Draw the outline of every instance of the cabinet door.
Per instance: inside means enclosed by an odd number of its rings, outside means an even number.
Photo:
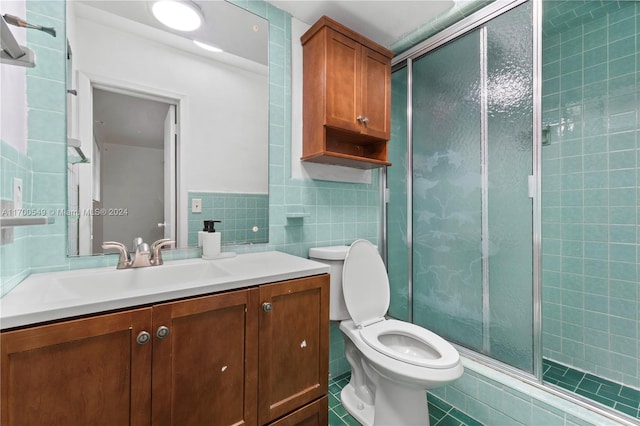
[[[282,282],[260,287],[260,300],[263,306],[260,312],[259,409],[259,424],[265,424],[286,414],[326,394],[328,389],[329,298],[329,275],[318,276]]]
[[[390,140],[391,94],[391,60],[384,56],[368,48],[363,46],[362,51],[362,115],[366,118],[366,122],[362,127],[362,133],[374,137],[386,140]]]
[[[150,337],[143,345],[136,342],[138,333],[151,331],[151,309],[136,310],[65,322],[2,333],[0,337],[1,369],[1,425],[6,426],[25,426],[148,425],[150,421],[151,352],[152,348]]]
[[[360,124],[356,117],[362,114],[360,103],[361,80],[360,76],[361,70],[361,47],[359,43],[327,27],[326,32],[326,62],[325,66],[326,78],[326,101],[325,124],[331,127],[360,133]]]
[[[258,312],[258,288],[219,294],[159,305],[153,307],[153,325],[154,335],[152,425],[194,426],[217,425],[255,425],[257,417],[257,372],[258,352],[257,348]],[[163,338],[162,331],[169,333]]]
[[[328,397],[324,395],[324,397],[274,422],[269,426],[324,426],[328,425]]]

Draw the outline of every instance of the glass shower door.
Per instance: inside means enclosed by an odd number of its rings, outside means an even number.
[[[486,23],[481,27],[438,48],[413,61],[413,154],[413,317],[415,323],[430,329],[448,339],[527,371],[533,371],[533,245],[532,241],[533,209],[528,186],[528,176],[532,174],[533,125],[531,4],[526,3]]]

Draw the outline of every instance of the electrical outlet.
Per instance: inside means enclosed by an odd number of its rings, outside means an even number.
[[[14,215],[19,215],[22,210],[23,206],[23,183],[22,179],[14,177],[13,182],[13,197],[14,205],[13,207],[14,211]]]
[[[192,213],[201,213],[202,211],[202,199],[197,198],[193,198],[195,199],[192,199]]]

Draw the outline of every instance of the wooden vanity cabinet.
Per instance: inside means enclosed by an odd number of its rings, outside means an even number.
[[[391,94],[391,60],[394,53],[325,16],[310,28],[301,38],[303,49],[303,153],[302,160],[342,165],[359,168],[371,168],[390,165],[387,159],[387,142],[390,138]]]
[[[151,328],[151,309],[147,308],[34,327],[22,330],[2,333],[0,337],[1,368],[0,373],[0,423],[4,426],[78,426],[149,425],[151,416],[151,367],[152,347],[150,334],[145,335],[147,344],[137,344],[140,333],[148,333]]]
[[[152,391],[152,426],[255,425],[257,420],[258,338],[258,302],[259,290],[254,288],[153,306],[153,327],[154,333]]]
[[[3,426],[57,426],[170,425],[174,426],[205,425],[262,425],[305,409],[304,413],[290,418],[288,425],[301,425],[323,413],[313,414],[328,391],[328,326],[329,280],[327,274],[154,305],[149,307],[0,333],[0,421]]]
[[[260,345],[259,374],[259,424],[264,425],[327,394],[328,388],[329,314],[329,291],[327,275],[268,285],[260,286],[260,298],[262,305],[259,336]]]
[[[270,426],[328,426],[328,397],[325,396],[317,400],[272,423]]]

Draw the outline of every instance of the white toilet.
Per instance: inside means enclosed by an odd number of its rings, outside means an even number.
[[[364,425],[390,426],[429,425],[429,418],[425,391],[449,383],[461,377],[463,369],[458,353],[454,347],[439,336],[417,325],[384,317],[389,307],[390,295],[388,276],[383,262],[375,246],[366,240],[357,240],[350,246],[336,246],[310,249],[309,258],[331,265],[331,288],[330,319],[341,321],[340,330],[344,333],[346,357],[352,368],[350,383],[342,389],[341,398],[343,406],[357,421]]]

